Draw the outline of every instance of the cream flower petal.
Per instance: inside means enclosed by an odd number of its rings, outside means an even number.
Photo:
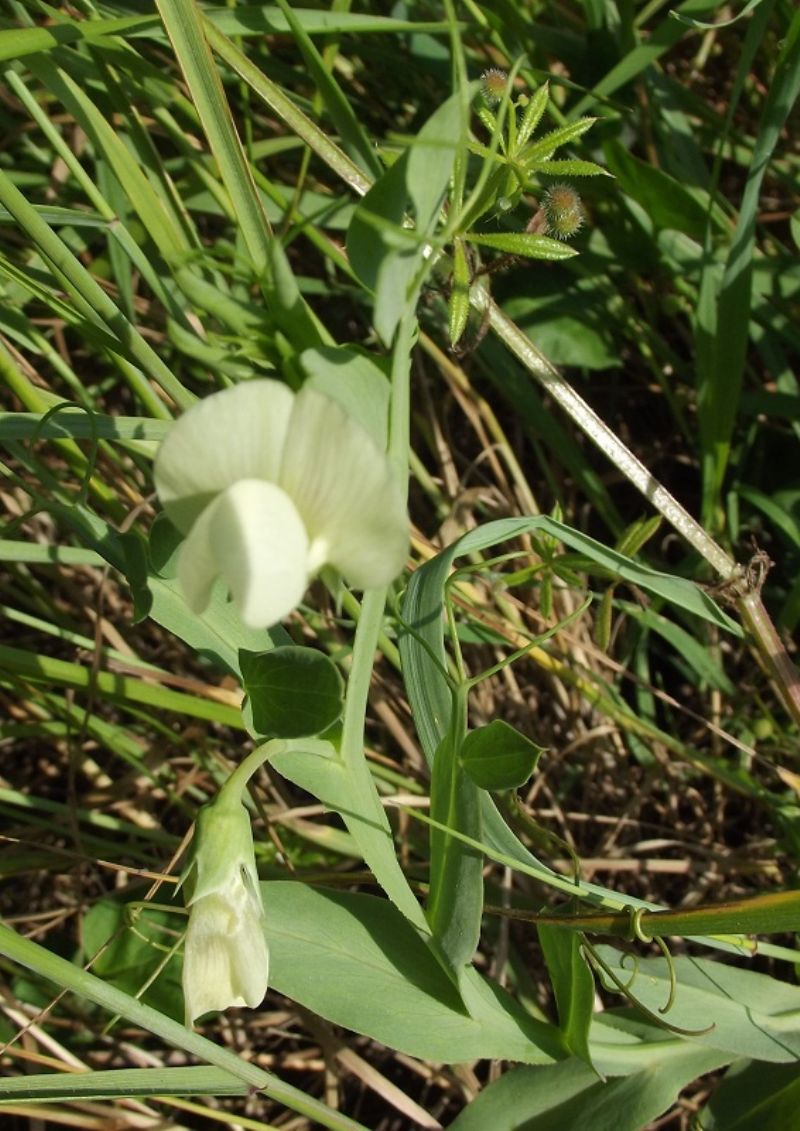
[[[155,461],[154,476],[156,489],[168,517],[186,535],[212,497],[241,479],[260,479],[276,481],[295,394],[279,382],[267,378],[243,383],[199,401],[176,421],[161,444]]]
[[[308,535],[292,499],[276,484],[254,479],[243,479],[221,493],[203,512],[181,547],[178,563],[178,578],[189,605],[195,612],[202,612],[208,601],[212,584],[221,575],[231,592],[243,623],[254,628],[269,627],[288,615],[300,601],[308,583]]]
[[[387,584],[402,571],[408,552],[409,540],[407,510],[386,455],[380,451],[366,431],[329,398],[306,387],[296,397],[289,425],[278,482],[294,500],[311,539],[310,566],[312,572],[327,562],[339,569],[351,584],[361,589]]]
[[[263,911],[252,898],[235,888],[242,880],[234,877],[229,895],[209,895],[192,904],[185,944],[183,980],[187,1025],[191,1026],[196,1018],[212,1010],[224,1010],[231,1006],[258,1006],[266,993],[268,982],[269,954],[263,925]]]

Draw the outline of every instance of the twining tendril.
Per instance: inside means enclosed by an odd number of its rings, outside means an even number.
[[[637,967],[632,977],[628,982],[624,982],[599,954],[583,933],[581,939],[583,952],[587,960],[597,973],[608,982],[648,1019],[658,1026],[677,1035],[696,1037],[705,1035],[715,1028],[714,1023],[702,1029],[689,1029],[672,1024],[646,1006],[632,993],[630,988],[638,972],[638,959],[634,958]],[[667,1008],[671,1006],[674,996],[674,971],[670,962],[672,987]]]

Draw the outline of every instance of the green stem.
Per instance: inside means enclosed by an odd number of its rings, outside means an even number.
[[[245,790],[250,779],[257,771],[263,765],[275,754],[283,752],[286,748],[286,743],[279,739],[272,739],[256,747],[232,773],[223,786],[215,804],[219,804],[220,800],[224,798],[224,803],[240,804]]]
[[[341,745],[341,754],[353,791],[359,802],[350,815],[343,814],[349,830],[361,847],[367,844],[361,834],[364,827],[378,828],[391,838],[391,828],[364,756],[364,728],[375,653],[382,630],[387,592],[386,588],[365,591],[353,644],[352,664],[346,692]],[[408,484],[410,356],[417,326],[414,310],[408,310],[401,320],[393,351],[391,412],[389,428],[389,456],[404,495]],[[427,934],[429,930],[423,913],[395,856],[368,857],[365,852],[365,859],[389,897],[408,919]]]

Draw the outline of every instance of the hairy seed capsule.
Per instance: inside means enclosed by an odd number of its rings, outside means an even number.
[[[569,184],[555,184],[544,193],[543,204],[549,234],[563,240],[571,239],[581,229],[584,219],[584,211],[579,194]]]
[[[481,76],[481,91],[486,102],[490,105],[497,105],[501,100],[505,91],[508,78],[507,73],[498,68],[490,68],[483,72]]]

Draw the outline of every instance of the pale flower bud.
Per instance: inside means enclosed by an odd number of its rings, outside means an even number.
[[[203,807],[198,814],[193,857],[184,878],[192,887],[187,903],[190,913],[185,942],[183,973],[186,1024],[189,1028],[198,1017],[212,1010],[224,1010],[231,1006],[258,1006],[267,991],[269,959],[264,922],[264,912],[259,891],[250,821],[247,811],[238,799],[231,801],[223,793],[215,801]]]

